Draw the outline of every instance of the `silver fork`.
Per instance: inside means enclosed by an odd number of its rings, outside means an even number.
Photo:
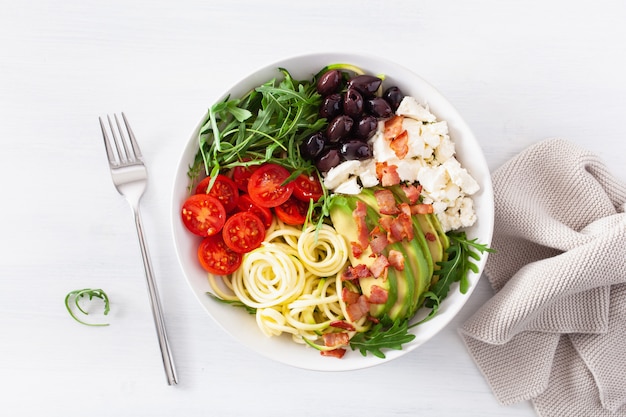
[[[147,185],[147,170],[144,164],[141,153],[133,132],[123,112],[122,114],[123,121],[128,135],[128,141],[116,114],[114,117],[115,124],[107,114],[108,123],[113,141],[109,136],[103,120],[99,118],[113,182],[118,192],[126,198],[132,208],[141,250],[154,322],[157,333],[168,385],[177,385],[177,376],[168,340],[161,306],[156,284],[153,274],[145,239],[139,211],[139,203]]]

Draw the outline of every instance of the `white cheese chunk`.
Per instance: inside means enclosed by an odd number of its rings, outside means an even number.
[[[358,184],[356,175],[348,179],[334,189],[335,193],[355,195],[361,193],[361,186]]]
[[[436,118],[427,108],[423,106],[413,97],[405,96],[401,102],[395,114],[415,119],[420,121],[429,122],[435,122]]]
[[[324,178],[324,185],[329,189],[334,190],[340,185],[349,179],[356,171],[359,167],[362,161],[354,160],[349,160],[341,163],[335,167],[331,168],[326,174]]]

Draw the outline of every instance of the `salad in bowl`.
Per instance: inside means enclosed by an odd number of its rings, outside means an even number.
[[[259,70],[236,85],[210,107],[195,130],[181,157],[173,192],[172,217],[176,249],[189,284],[203,306],[222,327],[246,345],[268,357],[298,367],[319,370],[346,370],[373,366],[413,350],[443,328],[460,309],[476,284],[489,251],[493,219],[493,199],[486,162],[472,133],[453,107],[429,84],[401,66],[375,58],[345,54],[315,54],[288,59]]]

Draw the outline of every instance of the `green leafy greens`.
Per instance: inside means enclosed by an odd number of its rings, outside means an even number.
[[[402,350],[402,344],[412,341],[416,336],[408,332],[408,320],[403,320],[393,321],[387,316],[383,316],[378,323],[366,332],[358,333],[351,338],[350,345],[353,350],[359,350],[364,357],[368,352],[379,358],[385,358],[385,355],[381,349],[389,349]]]
[[[108,315],[110,308],[110,303],[107,294],[101,289],[88,289],[75,290],[68,293],[65,298],[65,305],[67,310],[74,320],[82,324],[89,326],[108,326],[108,323],[88,323],[81,320],[75,315],[70,305],[72,298],[77,310],[81,313],[85,315],[89,314],[86,310],[82,308],[79,301],[88,295],[90,301],[95,297],[104,301],[104,315]]]
[[[200,173],[203,165],[206,174],[212,176],[222,170],[234,167],[271,162],[286,166],[293,174],[293,178],[303,172],[311,172],[314,168],[311,163],[300,155],[299,146],[305,137],[326,127],[327,121],[319,117],[319,107],[321,103],[321,97],[316,91],[316,84],[312,81],[296,81],[286,69],[280,69],[283,77],[280,81],[273,79],[252,90],[240,99],[227,99],[210,107],[199,133],[199,142],[200,148],[195,160],[189,171],[190,179],[195,180]]]

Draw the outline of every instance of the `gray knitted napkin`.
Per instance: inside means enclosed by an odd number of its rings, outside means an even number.
[[[495,224],[492,246],[497,251],[488,258],[484,273],[496,292],[459,330],[467,348],[500,402],[506,405],[530,399],[538,414],[545,417],[562,416],[626,416],[626,184],[611,176],[597,156],[562,139],[550,139],[531,146],[493,173],[495,201]]]

